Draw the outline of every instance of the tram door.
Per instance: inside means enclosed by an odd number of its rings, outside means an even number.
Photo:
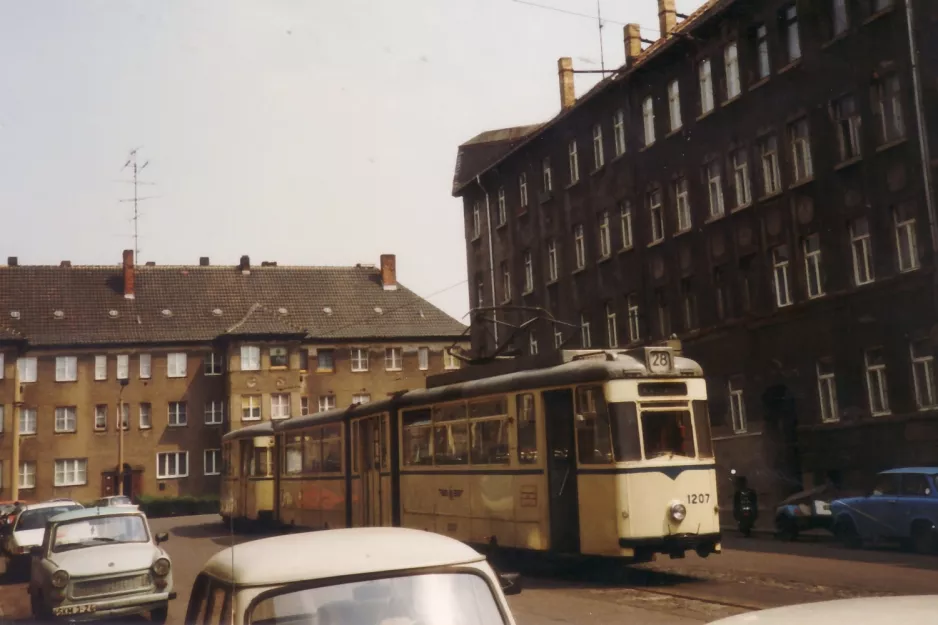
[[[579,519],[574,430],[574,396],[572,390],[543,391],[542,398],[544,407],[545,423],[547,438],[547,461],[550,498],[549,505],[551,550],[561,552],[579,552]]]
[[[383,440],[381,427],[383,416],[379,415],[358,421],[359,434],[358,439],[358,464],[360,468],[362,500],[361,504],[362,526],[381,526],[383,522],[383,515],[382,479],[381,477]]]
[[[237,481],[238,494],[236,501],[240,507],[234,516],[239,517],[247,517],[252,509],[253,499],[253,491],[249,487],[251,472],[251,466],[254,458],[253,439],[249,438],[240,440],[240,472]]]

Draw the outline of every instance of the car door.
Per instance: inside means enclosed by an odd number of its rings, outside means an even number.
[[[893,518],[894,514],[890,511],[896,504],[900,489],[900,475],[891,473],[882,473],[877,476],[873,492],[867,497],[856,501],[854,515],[860,536],[867,539],[894,536]]]
[[[927,476],[919,473],[907,473],[901,475],[900,492],[894,504],[890,504],[890,519],[895,532],[894,537],[903,539],[910,538],[912,525],[915,520],[930,518],[929,512],[934,516],[934,510],[931,485]]]

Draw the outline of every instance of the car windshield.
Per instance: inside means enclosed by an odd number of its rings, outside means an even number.
[[[65,512],[82,508],[78,504],[54,506],[23,511],[19,517],[15,526],[15,532],[40,529],[44,528],[47,520]]]
[[[300,590],[272,596],[261,601],[254,607],[249,622],[255,625],[279,625],[299,623],[314,625],[337,623],[344,625],[492,625],[505,622],[490,587],[481,576],[470,573],[443,573],[408,576],[357,582]]]
[[[60,552],[105,544],[145,542],[149,542],[149,534],[142,517],[138,515],[123,515],[119,516],[103,516],[77,520],[59,524],[55,527],[51,545],[53,552]]]

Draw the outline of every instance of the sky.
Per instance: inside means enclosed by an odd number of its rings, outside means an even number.
[[[461,201],[450,194],[457,146],[484,130],[540,122],[559,112],[556,59],[571,56],[576,69],[600,69],[598,21],[569,14],[596,15],[596,0],[524,0],[559,10],[541,8],[515,0],[28,0],[0,0],[0,157],[0,262],[15,255],[21,264],[119,264],[122,249],[133,249],[132,195],[130,170],[122,169],[132,149],[139,148],[141,196],[138,263],[197,264],[200,256],[210,256],[212,264],[236,264],[241,255],[286,265],[332,265],[377,264],[381,253],[395,253],[400,282],[467,324],[468,291]],[[647,39],[658,38],[657,0],[599,0],[606,68],[624,63],[623,23],[639,22]],[[576,94],[584,94],[599,78],[590,74],[576,76]],[[688,14],[702,4],[701,0],[677,0],[677,11]]]

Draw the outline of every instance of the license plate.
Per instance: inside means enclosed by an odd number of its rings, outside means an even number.
[[[58,616],[72,615],[92,613],[96,611],[96,604],[84,604],[86,605],[66,606],[53,608],[53,615]]]

